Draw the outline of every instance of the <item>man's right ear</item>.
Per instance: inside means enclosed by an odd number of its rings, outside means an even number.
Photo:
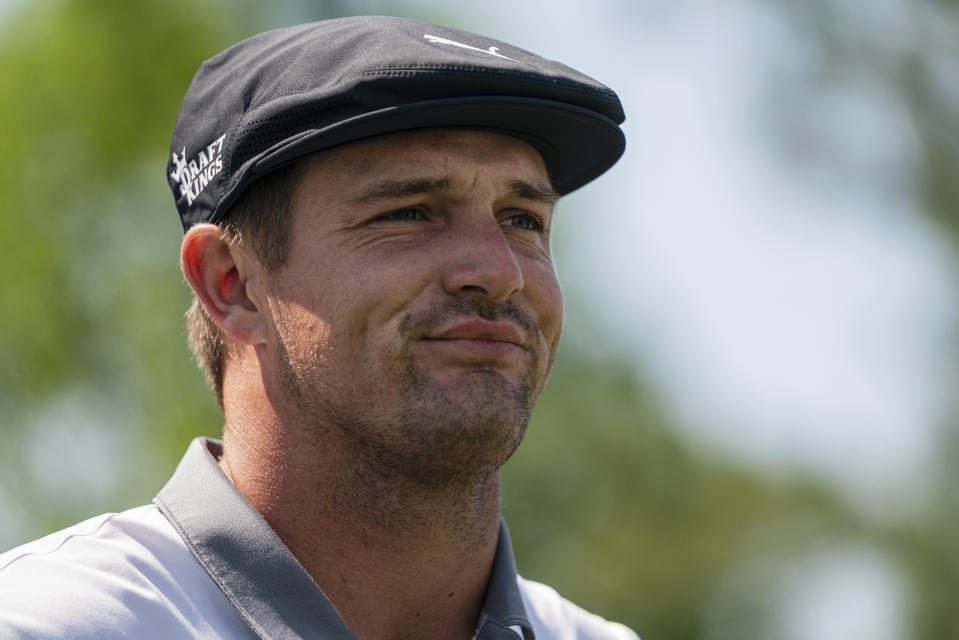
[[[193,226],[186,233],[181,244],[181,266],[185,277],[209,316],[230,339],[239,344],[253,345],[266,340],[266,323],[250,291],[251,275],[261,269],[256,260],[233,242],[224,230],[212,224],[202,223]]]

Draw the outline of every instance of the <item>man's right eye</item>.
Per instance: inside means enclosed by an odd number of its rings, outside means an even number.
[[[395,221],[417,221],[425,218],[425,212],[420,208],[412,207],[408,207],[389,212],[377,217],[376,220]]]

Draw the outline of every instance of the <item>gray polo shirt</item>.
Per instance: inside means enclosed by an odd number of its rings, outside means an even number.
[[[216,464],[222,445],[213,439],[194,439],[171,479],[150,505],[93,518],[0,555],[0,638],[284,638],[356,639],[326,597],[270,527]],[[506,526],[501,522],[499,541],[475,638],[479,640],[540,640],[557,639],[600,640],[635,640],[635,634],[621,625],[607,622],[569,603],[549,587],[518,577]]]

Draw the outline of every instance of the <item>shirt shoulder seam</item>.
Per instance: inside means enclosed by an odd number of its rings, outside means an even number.
[[[79,533],[72,533],[63,537],[63,538],[54,548],[40,552],[38,551],[24,551],[13,557],[7,562],[0,566],[0,571],[7,569],[17,561],[27,557],[36,556],[46,556],[55,553],[61,549],[69,542],[75,539],[86,538],[95,535],[105,526],[120,514],[118,513],[110,513],[91,531]]]

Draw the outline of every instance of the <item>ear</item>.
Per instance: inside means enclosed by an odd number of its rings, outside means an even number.
[[[255,303],[250,291],[251,275],[258,272],[259,266],[253,258],[234,244],[223,230],[213,224],[204,223],[192,226],[186,233],[181,246],[181,265],[184,275],[207,313],[220,329],[234,341],[240,344],[254,345],[265,341],[267,335],[265,318]]]

